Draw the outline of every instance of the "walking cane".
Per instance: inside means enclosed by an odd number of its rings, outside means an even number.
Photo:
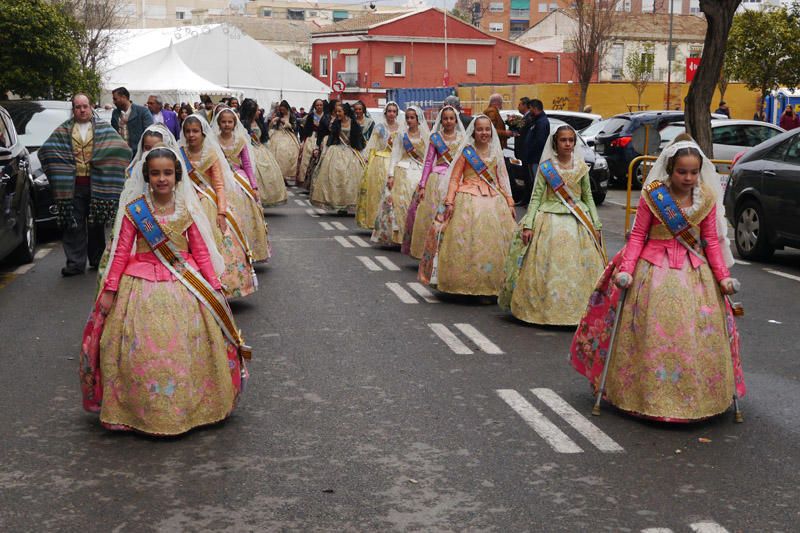
[[[609,343],[609,348],[602,372],[600,384],[592,411],[592,416],[600,416],[600,404],[604,393],[608,370],[613,353],[621,312],[627,295],[627,288],[620,287],[621,292],[616,309],[612,332]]]
[[[738,395],[736,392],[736,386],[734,382],[733,402],[735,414],[735,423],[743,423],[744,419],[743,414],[740,409],[738,399]],[[742,316],[744,313],[744,309],[741,303],[732,301],[729,295],[724,296],[731,306],[734,316]],[[741,288],[741,284],[737,278],[732,280],[734,294],[739,292]],[[732,340],[729,333],[728,337],[730,346]],[[726,323],[726,334],[728,331]]]

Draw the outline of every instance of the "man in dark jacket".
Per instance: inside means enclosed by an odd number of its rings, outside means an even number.
[[[145,129],[153,123],[152,115],[146,107],[132,103],[130,99],[130,92],[124,87],[120,87],[112,90],[112,97],[115,107],[112,113],[111,120],[111,125],[128,144],[132,152],[135,157],[139,141]]]
[[[550,125],[549,120],[543,109],[543,105],[541,101],[533,98],[530,102],[530,108],[533,119],[531,126],[526,135],[523,143],[525,147],[521,158],[530,171],[530,182],[529,187],[531,191],[534,183],[540,159],[549,137],[550,131]]]
[[[164,107],[162,98],[157,95],[149,95],[147,102],[147,106],[151,114],[153,122],[163,124],[171,131],[176,140],[180,138],[180,123],[178,119],[177,114],[173,111]]]
[[[516,118],[513,123],[510,123],[508,129],[513,132],[516,138],[514,144],[514,156],[525,164],[524,144],[524,140],[533,123],[533,116],[530,110],[530,99],[527,97],[522,97],[518,104],[518,110],[521,115],[521,118]]]

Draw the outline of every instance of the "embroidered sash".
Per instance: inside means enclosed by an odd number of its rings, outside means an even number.
[[[500,190],[496,184],[497,181],[490,171],[488,167],[475,150],[473,146],[467,144],[462,151],[463,155],[472,168],[487,184],[499,194],[505,197],[507,196],[505,192]]]
[[[192,166],[184,147],[181,147],[180,151],[185,163],[189,176],[192,181],[196,191],[207,198],[216,206],[217,205],[217,194],[207,181],[201,177],[202,173]],[[246,237],[234,216],[228,211],[224,215],[232,231],[231,232],[239,244],[244,249],[254,282],[257,287],[257,278],[252,265],[253,261],[252,251]],[[211,220],[212,224],[216,222]]]
[[[433,133],[430,138],[430,141],[433,145],[437,153],[446,160],[448,164],[452,163],[453,157],[450,152],[449,148],[443,138],[439,133]]]
[[[605,251],[602,245],[601,238],[594,226],[588,214],[583,211],[580,206],[574,198],[560,175],[556,169],[552,161],[548,159],[539,166],[540,171],[559,199],[587,230],[592,238],[595,245],[603,258],[604,262],[607,262]]]
[[[645,192],[656,216],[679,243],[696,256],[705,262],[705,258],[701,251],[700,243],[695,235],[691,224],[682,209],[677,204],[664,183],[656,179],[644,188]]]
[[[251,132],[250,135],[251,141],[254,146],[259,146],[262,144],[260,140],[260,138],[255,132]]]
[[[131,220],[141,233],[154,254],[171,273],[209,310],[229,342],[236,346],[241,357],[249,360],[253,354],[251,348],[245,344],[240,330],[236,328],[232,313],[224,297],[210,285],[208,281],[187,262],[175,245],[167,236],[152,213],[143,195],[126,205],[126,213]]]
[[[366,167],[366,163],[363,158],[363,157],[359,151],[352,147],[348,138],[344,134],[340,129],[339,136],[340,140],[344,145],[348,146],[358,159],[358,160],[362,167]]]
[[[408,156],[416,161],[417,163],[422,164],[422,161],[415,148],[407,133],[404,133],[402,141],[403,143],[403,147]]]

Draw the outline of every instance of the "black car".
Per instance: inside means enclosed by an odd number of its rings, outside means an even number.
[[[36,246],[35,202],[33,180],[30,172],[30,161],[27,149],[22,145],[10,116],[4,108],[0,106],[0,203],[0,259],[10,258],[14,263],[28,263],[33,260]]]
[[[774,137],[750,149],[739,159],[735,161],[725,194],[726,215],[735,230],[735,244],[739,255],[744,259],[765,259],[770,257],[776,249],[787,247],[800,248],[800,131],[793,130]]]
[[[596,151],[606,157],[611,173],[611,185],[626,185],[628,168],[632,160],[641,155],[634,149],[632,141],[634,132],[645,125],[651,126],[656,132],[671,124],[684,121],[685,116],[683,111],[643,111],[616,115],[607,120],[602,130],[595,137],[594,146]],[[723,115],[712,114],[712,118],[719,119],[728,118]],[[634,180],[635,185],[642,180]]]
[[[600,205],[604,202],[607,192],[610,176],[609,167],[604,156],[597,154],[584,140],[578,133],[578,149],[589,167],[590,181],[593,199],[596,205]],[[530,199],[530,194],[533,188],[532,178],[525,166],[513,164],[514,156],[514,138],[510,138],[504,153],[506,165],[508,172],[513,196],[515,201],[526,204]],[[550,119],[551,127],[560,125],[564,123],[556,119]]]

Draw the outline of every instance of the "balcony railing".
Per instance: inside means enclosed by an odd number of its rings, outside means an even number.
[[[337,79],[342,80],[347,87],[356,87],[360,85],[358,85],[359,79],[359,74],[356,72],[337,72]]]

